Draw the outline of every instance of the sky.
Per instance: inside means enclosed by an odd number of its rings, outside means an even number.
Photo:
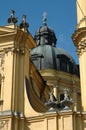
[[[55,33],[57,38],[57,47],[65,49],[73,58],[78,65],[78,58],[76,53],[76,49],[71,38],[71,37],[75,30],[77,25],[77,21],[76,6],[76,0],[1,0],[0,7],[0,26],[3,26],[8,25],[7,20],[9,18],[11,11],[11,10],[15,10],[15,17],[18,17],[18,25],[20,24],[22,20],[22,16],[25,15],[27,16],[27,19],[26,19],[29,24],[29,28],[28,29],[30,33],[31,33],[33,37],[37,29],[41,26],[42,26],[43,13],[46,12],[47,16],[47,25],[54,30]]]

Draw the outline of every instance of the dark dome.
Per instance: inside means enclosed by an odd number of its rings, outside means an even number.
[[[67,72],[73,74],[78,75],[78,69],[76,64],[71,56],[64,50],[60,48],[56,48],[49,45],[42,45],[44,46],[39,46],[31,51],[31,58],[34,63],[38,69],[38,70],[47,69],[53,69],[55,70]]]
[[[35,34],[35,38],[33,39],[35,39],[37,43],[37,47],[31,50],[31,58],[34,63],[38,69],[38,70],[47,69],[53,69],[55,70],[67,72],[73,74],[78,75],[79,71],[78,72],[78,68],[72,57],[64,50],[59,48],[54,47],[56,46],[56,41],[57,41],[54,31],[47,26],[46,21],[46,17],[43,22],[43,25],[39,28]]]

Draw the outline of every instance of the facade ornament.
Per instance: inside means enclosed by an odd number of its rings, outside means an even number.
[[[4,58],[4,54],[1,54],[0,57],[0,70],[3,71],[4,71],[4,62],[5,62]]]
[[[16,53],[18,53],[24,55],[25,53],[25,47],[20,47],[22,48],[14,48],[13,52]]]
[[[86,38],[83,38],[79,43],[77,47],[77,52],[78,56],[82,55],[85,51],[86,53]]]
[[[49,101],[45,103],[46,106],[50,108],[57,108],[58,102],[57,100],[53,94],[52,90],[49,94],[50,94],[50,96]]]
[[[68,93],[69,90],[66,88],[63,90],[64,99],[60,101],[59,100],[54,97],[56,96],[54,96],[52,91],[50,92],[50,96],[49,101],[45,103],[46,106],[50,108],[52,108],[56,110],[56,109],[61,110],[69,110],[71,105],[73,104],[73,102],[72,97],[71,99]]]
[[[0,123],[0,130],[8,130],[8,120],[1,120]]]
[[[75,30],[74,34],[72,36],[73,41],[77,49],[77,51],[76,51],[78,56],[80,57],[86,50],[86,27],[81,27],[83,28],[77,28],[79,29]]]
[[[20,47],[15,47],[15,48],[13,47],[9,47],[4,49],[4,53],[7,54],[9,52],[22,54],[25,54],[25,47],[24,46],[22,47],[18,48]]]
[[[13,10],[11,10],[11,14],[9,18],[8,19],[8,23],[12,24],[16,24],[18,20],[18,18],[15,18],[15,11]]]
[[[29,25],[26,21],[26,15],[23,15],[22,20],[22,21],[19,26],[21,30],[22,29],[28,30]]]
[[[73,102],[72,97],[71,99],[68,93],[68,89],[66,88],[62,91],[64,91],[64,98],[61,102],[61,104],[65,107],[62,109],[67,110],[65,109],[70,109],[70,105],[71,106]]]

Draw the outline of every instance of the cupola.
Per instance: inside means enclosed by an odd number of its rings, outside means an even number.
[[[36,41],[38,46],[41,45],[50,45],[55,47],[56,45],[56,41],[57,41],[54,31],[49,27],[48,27],[46,22],[47,20],[47,19],[44,15],[43,21],[43,25],[40,27],[39,28],[36,32],[34,38]]]

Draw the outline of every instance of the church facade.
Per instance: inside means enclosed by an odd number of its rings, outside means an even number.
[[[56,48],[57,39],[54,32],[47,24],[46,17],[43,18],[43,23],[36,32],[34,38],[31,35],[28,30],[29,25],[26,21],[26,16],[23,16],[22,23],[18,26],[16,25],[17,19],[15,17],[15,13],[12,9],[11,15],[8,20],[9,25],[0,27],[0,130],[53,130],[86,130],[86,100],[85,102],[86,94],[86,83],[85,78],[86,72],[85,68],[86,62],[85,57],[86,59],[86,7],[86,0],[81,1],[77,0],[77,23],[78,21],[77,27],[72,37],[74,43],[77,49],[77,53],[79,57],[79,67],[75,62],[73,58],[64,50],[60,48]]]

